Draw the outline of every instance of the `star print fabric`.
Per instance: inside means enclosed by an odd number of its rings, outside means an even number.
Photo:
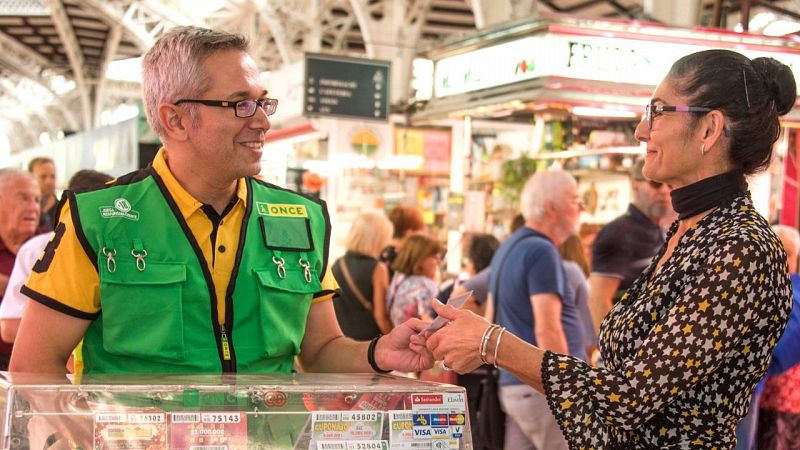
[[[735,446],[735,425],[746,414],[752,390],[768,366],[772,350],[782,333],[792,307],[792,291],[783,247],[766,222],[754,209],[748,194],[742,194],[714,211],[685,233],[673,254],[655,274],[655,267],[665,250],[665,245],[624,297],[612,309],[602,323],[600,333],[600,350],[606,365],[602,368],[591,367],[578,359],[546,352],[542,367],[542,376],[549,405],[572,449],[691,448],[727,449]],[[675,222],[667,237],[667,243],[678,228]]]

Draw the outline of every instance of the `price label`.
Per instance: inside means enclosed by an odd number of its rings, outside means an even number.
[[[378,421],[380,412],[360,411],[355,412],[342,412],[342,421],[362,421],[360,422],[369,421]]]
[[[165,413],[128,413],[127,418],[127,423],[165,423]]]
[[[242,421],[241,414],[237,412],[233,413],[219,413],[202,413],[202,423],[239,423]]]

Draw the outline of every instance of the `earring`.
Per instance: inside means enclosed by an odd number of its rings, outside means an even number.
[[[701,153],[704,157],[706,153],[705,144],[704,142],[701,146]]]

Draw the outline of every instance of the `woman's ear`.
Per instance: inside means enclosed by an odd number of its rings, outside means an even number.
[[[188,137],[186,126],[183,119],[188,117],[183,109],[176,105],[165,103],[161,103],[157,109],[158,118],[166,134],[166,136],[173,140],[180,141],[185,141]]]
[[[706,150],[710,150],[720,139],[724,134],[725,118],[722,112],[718,110],[712,110],[705,116],[701,123],[702,124],[701,135],[702,144]]]

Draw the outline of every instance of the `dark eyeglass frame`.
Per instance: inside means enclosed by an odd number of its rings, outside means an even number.
[[[689,112],[696,113],[709,112],[713,110],[712,108],[694,106],[672,105],[657,105],[650,103],[645,106],[645,115],[648,125],[648,129],[652,130],[653,120],[657,115],[663,112]]]
[[[652,103],[645,105],[645,117],[647,121],[649,130],[652,130],[653,120],[657,115],[666,112],[680,112],[703,113],[711,112],[715,109],[713,108],[695,106],[673,105],[656,105]],[[727,126],[723,126],[723,132],[724,136],[729,137],[730,133]]]
[[[272,116],[276,111],[279,100],[272,98],[265,98],[263,99],[248,99],[236,101],[213,100],[195,99],[180,99],[173,104],[178,105],[184,103],[198,103],[207,106],[233,108],[236,117],[243,118],[248,118],[254,116],[260,106],[264,110],[267,116]],[[246,105],[253,101],[252,111],[248,113],[240,113],[240,105]]]

